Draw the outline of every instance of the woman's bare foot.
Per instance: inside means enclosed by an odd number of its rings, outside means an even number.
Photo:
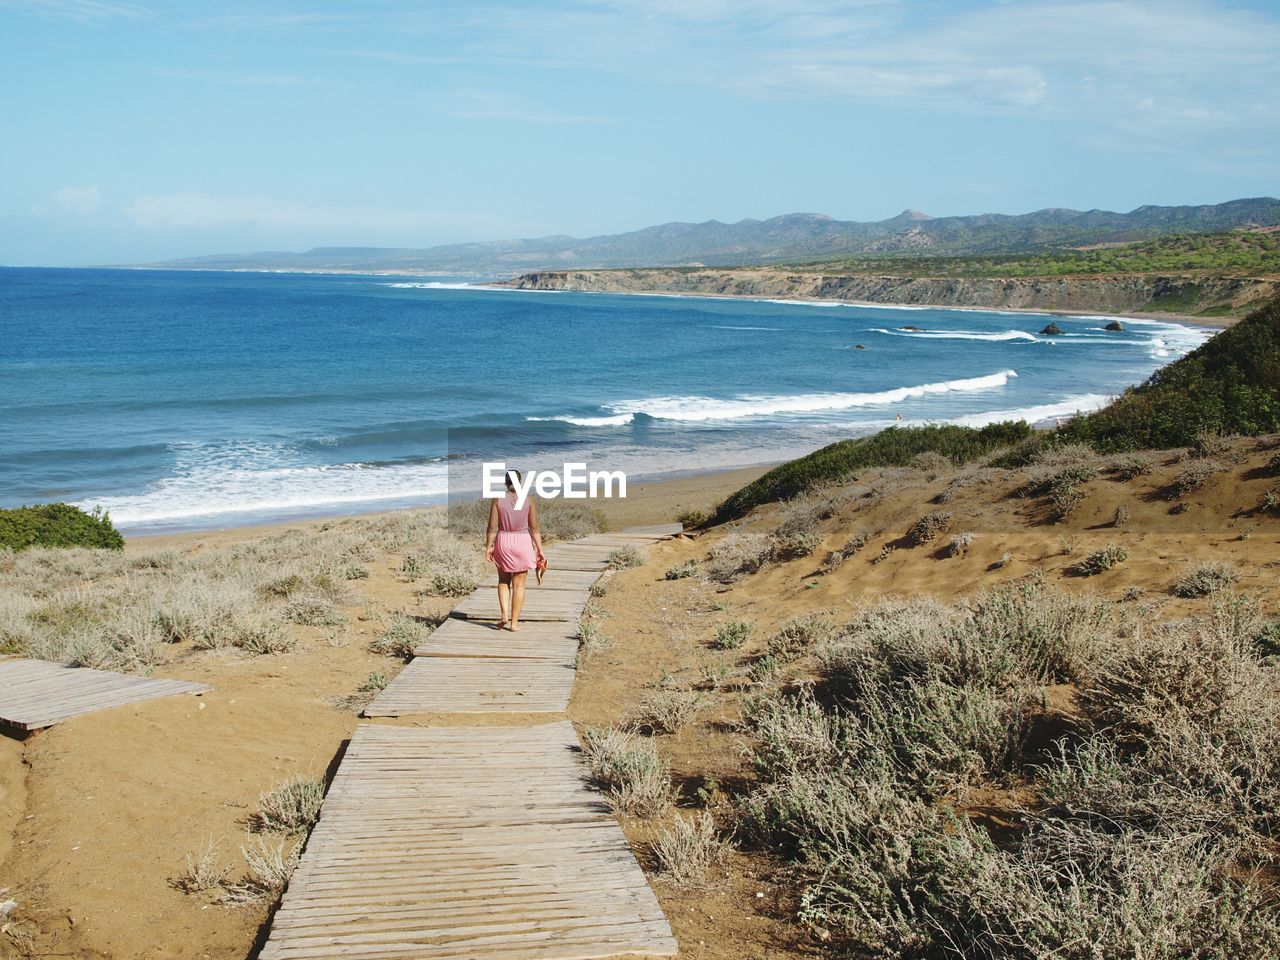
[[[512,624],[507,627],[510,632],[518,632],[521,628],[519,624]]]
[[[507,622],[505,619],[499,621],[495,629],[501,630],[507,628]]]

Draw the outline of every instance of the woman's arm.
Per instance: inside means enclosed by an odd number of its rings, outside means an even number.
[[[486,560],[491,563],[495,562],[494,557],[494,546],[496,538],[498,523],[498,504],[495,498],[491,502],[486,535],[486,545],[485,552]]]
[[[540,559],[543,557],[543,550],[540,531],[537,516],[536,501],[530,499],[530,506],[528,523],[529,531],[535,547],[537,557]]]

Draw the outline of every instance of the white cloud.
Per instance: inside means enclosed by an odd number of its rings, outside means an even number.
[[[470,9],[467,19],[443,25],[439,19],[409,25],[410,33],[444,29],[471,55],[556,69],[581,68],[621,73],[644,80],[710,86],[754,99],[935,104],[966,111],[1020,113],[1107,126],[1142,137],[1170,139],[1214,131],[1256,135],[1259,124],[1280,120],[1273,92],[1280,79],[1280,18],[1219,0],[1069,0],[998,2],[941,14],[948,6],[898,0],[828,0],[587,0],[531,17],[520,7],[502,5]],[[1138,111],[1136,105],[1149,99],[1155,108]]]
[[[150,72],[157,77],[164,79],[207,82],[227,86],[298,87],[329,87],[342,85],[339,81],[321,77],[305,76],[292,73],[219,71],[187,68],[153,67]]]
[[[123,16],[137,16],[146,14],[148,9],[138,4],[109,0],[0,0],[0,10],[8,9],[19,12],[73,20],[80,22],[88,22]]]
[[[87,187],[65,187],[54,192],[49,196],[54,210],[62,213],[83,216],[88,216],[94,213],[99,208],[101,200],[99,188],[95,186]]]
[[[490,216],[471,212],[391,208],[361,205],[337,205],[313,204],[260,196],[227,196],[190,192],[140,196],[122,211],[127,220],[142,230],[159,232],[192,230],[211,231],[238,230],[248,232],[297,232],[310,236],[326,235],[347,238],[452,232],[469,235],[499,226],[501,222]]]

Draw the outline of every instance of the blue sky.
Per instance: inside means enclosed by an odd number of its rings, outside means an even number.
[[[0,0],[0,264],[120,263],[220,252],[354,245],[412,246],[524,236],[611,233],[670,220],[734,220],[808,210],[846,219],[882,219],[910,206],[934,215],[1209,202],[1280,193],[1280,3],[1185,0],[1055,0],[1051,2],[944,2],[940,0],[584,0],[556,3],[189,3],[182,0]]]

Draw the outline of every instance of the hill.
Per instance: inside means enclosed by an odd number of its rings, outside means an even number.
[[[727,497],[715,510],[714,521],[737,519],[763,504],[788,499],[825,484],[846,482],[861,470],[907,466],[923,455],[953,466],[982,457],[999,447],[1017,444],[992,464],[1005,468],[1020,468],[1068,444],[1083,444],[1098,452],[1180,448],[1206,444],[1205,436],[1256,435],[1280,430],[1280,300],[1279,296],[1189,354],[1160,369],[1145,382],[1130,389],[1102,410],[1077,418],[1057,430],[1033,436],[1025,423],[995,424],[979,429],[954,426],[892,427],[869,436],[836,442],[776,467]]]
[[[765,264],[865,255],[1012,253],[1048,248],[1133,241],[1177,233],[1211,233],[1238,229],[1280,226],[1280,199],[1254,198],[1200,206],[1143,206],[1127,213],[1098,210],[1081,211],[1053,208],[1020,215],[989,214],[933,218],[912,209],[887,220],[873,222],[841,221],[821,214],[794,213],[763,220],[747,219],[736,222],[668,223],[620,234],[578,238],[563,236],[448,245],[420,249],[404,248],[322,247],[307,251],[228,254],[173,260],[147,266],[175,269],[219,269],[470,274],[496,277],[530,270],[651,266]]]

